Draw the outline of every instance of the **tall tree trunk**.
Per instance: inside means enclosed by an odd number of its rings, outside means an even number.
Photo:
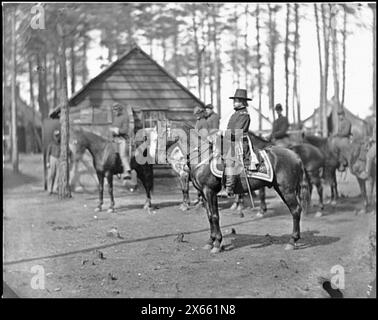
[[[19,173],[19,161],[18,148],[17,125],[17,107],[16,98],[17,100],[16,93],[17,87],[16,78],[17,73],[16,66],[16,23],[15,19],[16,11],[16,7],[14,7],[11,14],[11,53],[12,51],[11,60],[11,120],[11,137],[12,155],[11,160],[12,158],[12,166],[15,173]]]
[[[249,71],[248,73],[249,61],[249,52],[248,39],[248,35],[249,23],[248,25],[249,17],[249,6],[247,3],[245,6],[245,26],[244,45],[244,70],[245,80],[244,78],[245,85],[245,89],[249,90],[248,89],[248,79]]]
[[[328,114],[328,86],[329,64],[329,42],[330,36],[329,38],[331,23],[331,16],[329,13],[327,18],[326,8],[326,4],[321,4],[322,21],[323,27],[324,54],[324,64],[325,62],[324,71],[324,87],[323,91],[324,113],[324,120],[323,125],[327,130],[327,135],[329,134],[328,131],[327,120]],[[334,128],[332,128],[332,129],[334,133]]]
[[[330,5],[331,22],[331,26],[332,50],[332,62],[333,72],[334,94],[334,103],[332,112],[334,121],[335,128],[334,132],[337,132],[338,125],[338,121],[337,112],[340,107],[339,81],[338,67],[339,59],[338,54],[337,31],[337,21],[336,17],[337,13],[336,5]]]
[[[257,58],[258,80],[258,109],[259,113],[258,120],[258,126],[260,132],[262,129],[262,73],[261,56],[261,52],[260,31],[260,9],[259,4],[257,4],[256,9],[256,28]]]
[[[214,70],[216,81],[216,106],[218,115],[221,116],[221,76],[222,68],[219,53],[220,50],[217,35],[218,37],[218,24],[216,16],[218,12],[218,9],[217,4],[214,4],[214,10],[212,16],[213,28],[213,42],[215,58],[214,65]]]
[[[372,109],[374,116],[376,113],[376,3],[372,3],[368,5],[371,8],[373,16],[373,27],[372,31],[373,49],[373,65],[372,63],[373,71],[373,79],[372,83],[373,95],[373,100]]]
[[[347,12],[345,6],[346,5],[343,6],[344,10],[343,29],[342,36],[343,34],[343,40],[342,45],[343,49],[342,66],[342,84],[341,103],[341,108],[344,108],[345,96],[345,92],[346,82],[345,84],[346,78],[346,49],[347,29]]]
[[[28,60],[29,85],[30,105],[32,109],[32,120],[33,132],[35,139],[32,139],[32,152],[37,152],[37,146],[36,141],[39,145],[39,140],[40,138],[35,127],[35,104],[34,87],[33,66],[33,62],[32,60],[33,56],[31,55]],[[40,144],[40,150],[42,146]]]
[[[83,87],[87,82],[88,80],[88,76],[87,59],[88,41],[86,34],[84,34],[83,37],[82,56],[82,83]]]
[[[70,62],[71,71],[70,69],[71,81],[71,94],[72,96],[75,92],[76,83],[75,64],[76,64],[75,57],[75,44],[74,40],[71,40],[70,45]]]
[[[320,85],[319,108],[319,122],[320,128],[319,128],[323,136],[323,137],[327,137],[327,124],[326,120],[325,101],[323,101],[324,93],[323,95],[324,85],[323,63],[322,60],[322,51],[320,33],[320,28],[318,12],[317,4],[314,3],[314,10],[316,25],[317,42],[318,48],[319,71],[320,81]]]
[[[275,120],[274,99],[275,67],[275,34],[274,25],[273,10],[270,4],[268,4],[269,22],[269,49],[270,53],[269,58],[270,76],[269,89],[269,106],[273,116],[273,120]]]
[[[210,22],[211,21],[210,16],[210,8],[211,7],[207,6],[207,10],[206,19],[208,23],[207,24],[208,29],[207,30],[207,46],[209,49],[209,55],[208,59],[209,61],[208,65],[209,71],[209,75],[208,79],[209,79],[210,99],[210,103],[214,105],[214,80],[213,82],[214,76],[214,66],[215,58],[213,58],[213,54],[211,51],[212,31],[212,26]]]
[[[38,97],[39,111],[40,109],[42,119],[46,119],[48,116],[49,111],[49,107],[47,99],[46,77],[46,70],[44,67],[43,61],[45,60],[45,48],[43,48],[38,52],[37,56],[38,82]]]
[[[65,51],[66,47],[65,42],[65,37],[63,29],[60,23],[58,21],[57,26],[58,35],[60,36],[59,60],[60,64],[60,76],[61,90],[60,94],[61,104],[60,120],[61,128],[61,151],[59,165],[58,190],[59,198],[63,199],[71,197],[71,192],[69,182],[69,161],[68,157],[69,149],[69,112],[68,95],[67,80],[66,57]]]
[[[58,81],[58,64],[57,59],[58,58],[54,57],[53,82],[53,91],[54,89],[53,96],[53,102],[54,108],[57,107],[58,103],[58,94],[59,90]]]
[[[165,68],[166,62],[166,57],[167,53],[166,40],[164,37],[161,42],[161,46],[163,51],[163,65]]]
[[[179,71],[178,52],[178,43],[179,29],[177,24],[175,24],[175,31],[173,37],[173,57],[174,69],[174,73],[175,77],[178,77],[179,75]]]
[[[300,125],[301,119],[300,104],[299,97],[298,82],[299,74],[298,76],[299,63],[298,59],[299,41],[299,23],[298,4],[294,4],[295,12],[295,27],[294,48],[294,93],[296,102],[297,118],[297,124]]]
[[[289,53],[289,31],[290,11],[290,5],[291,4],[287,3],[286,21],[286,25],[285,46],[285,51],[284,55],[285,63],[285,108],[287,118],[289,114],[289,106],[288,102],[289,96],[289,71],[288,67]]]
[[[201,54],[199,46],[198,33],[198,26],[196,20],[196,11],[195,4],[192,4],[192,25],[194,36],[194,44],[196,55],[196,59],[197,77],[197,81],[199,98],[201,101],[202,93],[202,77],[201,58]]]

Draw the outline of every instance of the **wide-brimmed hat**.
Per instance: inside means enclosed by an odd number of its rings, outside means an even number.
[[[211,104],[207,104],[205,107],[205,109],[214,109],[214,106]]]
[[[247,91],[244,89],[236,89],[235,93],[233,97],[228,97],[231,99],[237,99],[235,98],[240,99],[247,100],[251,101],[252,99],[247,97]]]

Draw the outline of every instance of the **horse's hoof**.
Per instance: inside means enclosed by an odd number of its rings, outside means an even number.
[[[98,207],[96,208],[95,208],[94,212],[101,212],[102,210],[102,209]]]
[[[202,249],[205,250],[210,250],[214,247],[210,244],[207,244],[203,246]]]
[[[234,203],[233,204],[230,208],[231,211],[232,209],[232,211],[237,209],[237,205],[238,204]]]
[[[323,216],[323,213],[319,211],[317,213],[316,211],[315,217],[318,218]]]
[[[115,211],[115,209],[113,208],[109,208],[107,211],[107,213],[114,213]]]
[[[149,215],[155,215],[156,213],[156,211],[151,209],[152,208],[147,208],[147,211]]]
[[[286,245],[285,248],[286,251],[290,251],[295,249],[295,245],[294,245],[290,243]]]
[[[244,218],[244,213],[242,212],[240,212],[239,215],[240,218]]]
[[[237,211],[240,212],[244,209],[244,207],[239,205],[237,208]]]
[[[213,247],[210,252],[213,254],[216,254],[221,252],[221,248],[219,247]]]
[[[144,210],[148,210],[151,209],[151,204],[147,203],[146,203],[143,208]]]
[[[256,214],[256,218],[261,218],[265,215],[263,213],[259,212]]]
[[[336,200],[332,200],[331,203],[332,206],[336,206],[337,202]]]

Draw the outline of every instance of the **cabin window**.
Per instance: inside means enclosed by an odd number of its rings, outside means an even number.
[[[155,126],[157,127],[158,122],[162,120],[166,120],[166,115],[165,111],[158,111],[147,110],[143,111],[143,128],[154,128]]]

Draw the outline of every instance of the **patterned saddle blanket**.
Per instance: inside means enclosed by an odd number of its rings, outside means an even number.
[[[265,150],[258,150],[260,161],[258,165],[257,170],[254,170],[250,167],[245,168],[246,172],[248,178],[253,178],[262,180],[272,182],[274,174],[273,175],[273,170],[271,162]],[[222,178],[225,167],[225,165],[221,155],[217,155],[212,158],[210,164],[210,168],[212,173],[217,177]],[[252,144],[248,136],[250,150],[252,150]]]

